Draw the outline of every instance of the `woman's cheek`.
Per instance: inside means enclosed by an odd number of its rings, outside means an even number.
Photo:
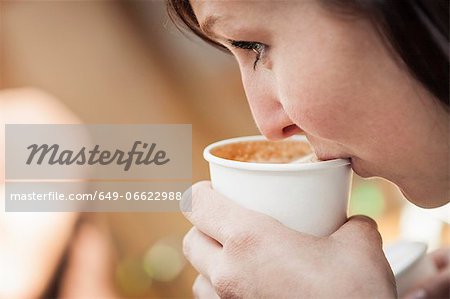
[[[307,133],[326,139],[340,141],[352,126],[351,124],[352,120],[347,114],[348,109],[339,99],[339,94],[332,97],[314,82],[303,82],[297,86],[287,85],[284,89],[283,95],[281,100],[288,116],[294,122]]]

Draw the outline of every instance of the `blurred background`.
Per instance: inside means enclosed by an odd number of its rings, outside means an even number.
[[[230,137],[259,134],[250,113],[241,84],[239,71],[232,57],[210,47],[193,36],[181,34],[167,18],[164,1],[10,1],[0,0],[0,123],[96,123],[115,124],[188,123],[193,125],[193,181],[208,179],[207,163],[202,160],[202,148],[211,142]],[[181,254],[181,239],[191,225],[178,213],[21,213],[2,213],[0,223],[0,298],[33,298],[46,297],[89,298],[190,298],[192,284],[196,274]],[[350,214],[366,214],[377,220],[385,245],[399,238],[428,242],[430,249],[450,243],[447,209],[426,211],[408,204],[396,187],[380,179],[363,180],[355,176],[350,207]],[[4,196],[3,149],[1,155],[0,196]]]

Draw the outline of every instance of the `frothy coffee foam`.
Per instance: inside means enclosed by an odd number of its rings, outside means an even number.
[[[226,159],[244,162],[265,163],[289,163],[311,153],[312,152],[311,148],[307,143],[299,141],[248,141],[244,142],[239,142],[228,144],[211,149],[211,154],[218,157]]]

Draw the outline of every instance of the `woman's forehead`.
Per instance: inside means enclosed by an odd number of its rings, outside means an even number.
[[[299,5],[299,4],[304,5],[312,1],[242,1],[220,0],[215,0],[211,1],[207,0],[192,0],[190,2],[195,14],[199,20],[208,18],[210,16],[218,16],[220,15],[232,17],[264,17],[276,13],[279,9],[293,8]]]
[[[311,1],[241,1],[219,0],[212,1],[196,0],[191,0],[191,5],[201,28],[207,35],[214,36],[215,27],[223,26],[224,24],[231,25],[236,22],[247,22],[251,23],[261,21],[265,22],[277,15],[283,15],[283,11],[295,9],[299,6],[299,3],[303,5]]]

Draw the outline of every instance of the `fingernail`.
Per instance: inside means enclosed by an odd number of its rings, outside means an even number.
[[[427,298],[427,294],[425,290],[424,289],[420,289],[414,292],[409,296],[408,295],[407,299],[422,299]]]

